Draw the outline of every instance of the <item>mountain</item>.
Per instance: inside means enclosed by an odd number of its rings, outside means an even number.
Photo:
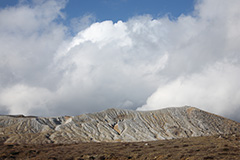
[[[150,141],[166,139],[171,139],[188,137],[206,136],[224,134],[232,134],[240,132],[240,123],[231,120],[220,116],[209,113],[193,107],[185,106],[184,107],[170,108],[152,111],[137,111],[117,109],[110,109],[96,113],[83,114],[78,116],[66,116],[49,118],[43,117],[36,117],[32,116],[30,117],[21,115],[17,116],[0,116],[0,141],[5,144],[14,143],[42,144],[47,143],[65,144],[69,143],[88,142],[92,141],[97,142],[103,141],[108,142],[127,142]]]

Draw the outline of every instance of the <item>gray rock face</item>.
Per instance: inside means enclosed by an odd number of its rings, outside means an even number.
[[[123,141],[121,142],[147,141],[178,138],[198,136],[204,136],[220,134],[232,134],[240,132],[240,123],[191,107],[185,106],[186,107],[173,108],[169,108],[153,111],[136,111],[116,109],[109,109],[100,113],[87,114],[71,117],[69,116],[52,118],[13,116],[0,116],[0,139],[4,139],[5,143],[73,143],[94,141],[98,142],[102,141],[113,142]]]

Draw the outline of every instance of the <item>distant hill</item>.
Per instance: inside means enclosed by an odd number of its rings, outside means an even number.
[[[187,137],[206,136],[222,134],[232,134],[240,132],[240,123],[231,120],[214,114],[209,113],[193,107],[185,106],[186,107],[170,108],[152,111],[138,111],[115,109],[109,109],[98,113],[84,114],[77,116],[66,116],[49,118],[43,117],[26,117],[22,115],[16,116],[0,116],[0,141],[5,144],[10,143],[27,143],[31,144],[54,143],[58,144],[63,143],[67,143],[90,142],[90,141],[99,142],[103,141],[108,142],[127,142],[150,141],[166,139],[171,139]]]

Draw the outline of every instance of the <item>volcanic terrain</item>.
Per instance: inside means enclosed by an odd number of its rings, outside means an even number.
[[[44,117],[26,116],[20,115],[16,116],[5,115],[0,117],[0,159],[95,159],[188,159],[239,159],[240,155],[240,139],[239,135],[240,127],[240,123],[231,120],[193,107],[186,106],[177,108],[169,108],[153,111],[136,111],[116,109],[110,109],[101,112],[81,115],[77,116],[65,116],[48,118]]]

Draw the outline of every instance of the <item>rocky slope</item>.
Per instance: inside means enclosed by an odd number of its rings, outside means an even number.
[[[170,139],[186,137],[204,136],[220,134],[231,134],[240,132],[240,123],[191,107],[185,106],[186,107],[174,108],[169,108],[153,111],[141,111],[143,112],[117,109],[109,109],[102,112],[90,114],[85,114],[71,117],[69,116],[52,118],[36,117],[12,116],[0,116],[0,140],[6,144],[9,143],[31,143],[35,144],[46,143],[69,143],[88,142],[93,141],[97,142],[101,141],[112,142],[122,141],[124,142],[147,141],[166,139]]]

